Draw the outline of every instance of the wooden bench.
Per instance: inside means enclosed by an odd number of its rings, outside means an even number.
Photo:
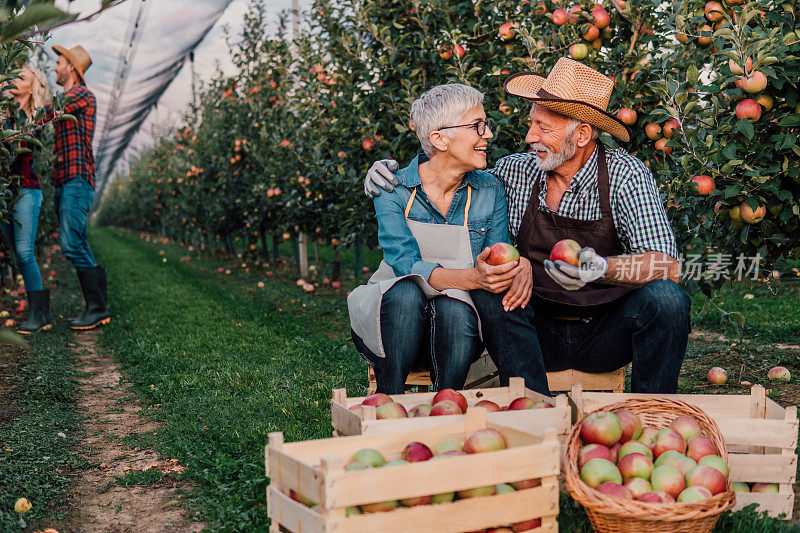
[[[557,392],[570,391],[575,383],[580,383],[584,390],[599,391],[624,392],[626,367],[622,367],[618,370],[606,373],[592,374],[571,370],[547,373],[548,385],[551,392]],[[499,385],[499,374],[496,367],[486,351],[474,362],[470,368],[464,389],[479,388],[477,387],[487,388]],[[419,386],[421,392],[430,392],[433,386],[429,370],[418,370],[410,373],[406,381],[406,390]],[[369,366],[368,371],[368,396],[376,392],[377,385],[373,368]]]

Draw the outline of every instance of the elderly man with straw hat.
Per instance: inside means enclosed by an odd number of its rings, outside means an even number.
[[[591,373],[609,372],[632,362],[631,388],[633,392],[674,393],[688,340],[690,300],[679,284],[680,266],[676,245],[655,180],[648,167],[622,149],[610,150],[598,139],[603,131],[626,143],[631,139],[629,129],[606,110],[614,87],[609,78],[579,62],[562,57],[547,76],[528,71],[512,75],[503,86],[508,93],[531,101],[531,125],[526,137],[532,151],[500,158],[492,172],[505,186],[508,206],[509,229],[521,254],[531,260],[532,294],[513,284],[506,293],[497,295],[481,291],[470,293],[484,325],[484,341],[488,350],[527,359],[531,353],[540,354],[547,372],[574,369]],[[369,195],[392,190],[394,160],[377,161],[368,173],[365,188]],[[576,266],[549,257],[555,244],[569,238],[580,244]],[[504,311],[496,311],[490,303],[501,297]]]
[[[86,87],[84,75],[93,62],[82,45],[69,49],[59,46],[53,46],[58,58],[55,68],[57,83],[63,87],[67,99],[63,112],[73,116],[75,120],[61,120],[54,123],[54,165],[51,182],[54,187],[54,207],[60,223],[60,242],[62,251],[75,267],[86,304],[84,312],[80,317],[68,320],[69,328],[76,330],[86,330],[110,322],[110,315],[107,308],[107,287],[105,271],[94,259],[88,243],[88,219],[94,196],[94,159],[92,145],[96,115],[96,100],[94,94]],[[54,116],[53,110],[48,107],[48,120]]]

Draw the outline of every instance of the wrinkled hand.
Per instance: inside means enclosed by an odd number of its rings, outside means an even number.
[[[399,185],[399,181],[395,177],[393,173],[398,170],[399,166],[396,160],[389,159],[382,159],[374,162],[366,174],[364,184],[364,189],[365,195],[371,199],[381,195],[381,189],[392,192],[395,186]]]
[[[565,289],[572,291],[580,289],[587,283],[595,281],[600,278],[606,273],[608,266],[607,260],[598,255],[592,247],[584,247],[578,254],[579,267],[575,267],[563,261],[559,260],[553,262],[549,260],[544,261],[545,272],[555,281]]]
[[[513,261],[497,266],[489,265],[486,261],[490,253],[488,246],[476,257],[476,265],[473,270],[474,280],[479,288],[490,292],[497,293],[503,292],[511,286],[515,278],[522,270],[522,266],[519,261]]]
[[[530,262],[527,258],[521,257],[519,261],[522,268],[521,272],[515,277],[502,302],[505,311],[510,311],[520,307],[524,309],[529,302],[532,295],[532,270]]]

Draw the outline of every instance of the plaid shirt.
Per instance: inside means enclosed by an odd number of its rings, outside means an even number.
[[[54,187],[59,187],[74,178],[84,178],[94,187],[94,159],[92,145],[92,140],[95,126],[96,108],[96,100],[94,94],[83,84],[79,82],[66,93],[68,101],[64,108],[64,113],[73,115],[78,121],[60,120],[54,123],[54,149],[55,159],[51,182]],[[47,109],[46,120],[50,120],[56,115],[48,104]]]
[[[678,257],[674,235],[668,221],[655,179],[649,169],[639,160],[622,149],[605,149],[610,183],[610,201],[613,219],[625,253],[662,252],[674,258]],[[500,158],[491,172],[504,184],[506,191],[510,235],[515,240],[535,183],[541,179],[539,195],[541,211],[554,212],[546,206],[547,180],[542,178],[546,175],[536,165],[536,153],[519,153]],[[569,189],[563,194],[556,214],[580,220],[595,220],[601,218],[597,180],[597,149],[571,180]]]

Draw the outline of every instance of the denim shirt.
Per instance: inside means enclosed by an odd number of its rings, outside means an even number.
[[[442,214],[424,192],[419,173],[419,164],[429,160],[424,154],[420,154],[407,166],[394,174],[400,183],[392,194],[384,192],[373,199],[378,223],[378,240],[384,255],[384,259],[398,276],[417,274],[427,280],[434,269],[442,265],[423,261],[417,243],[406,222],[404,212],[414,187],[418,189],[408,216],[411,220],[427,223],[456,225],[463,226],[468,186],[473,188],[468,221],[468,227],[473,259],[485,248],[497,242],[509,242],[505,190],[497,178],[487,172],[478,170],[467,172],[455,192],[447,213]]]

